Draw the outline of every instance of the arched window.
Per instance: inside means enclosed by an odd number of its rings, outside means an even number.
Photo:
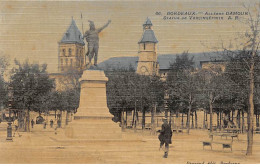
[[[69,50],[69,56],[71,56],[72,49],[70,47]]]
[[[66,56],[66,50],[64,49],[62,49],[63,56]]]
[[[60,66],[62,72],[63,70],[63,59],[60,59]]]

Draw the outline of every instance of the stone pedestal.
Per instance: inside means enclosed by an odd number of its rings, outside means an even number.
[[[66,128],[65,135],[70,138],[79,139],[109,140],[120,139],[121,137],[121,130],[118,124],[112,121],[113,115],[111,115],[107,106],[106,89],[106,83],[108,80],[103,71],[99,70],[85,70],[82,75],[80,79],[81,89],[80,96],[80,100],[79,107],[76,114],[74,116],[74,120]]]
[[[107,106],[106,89],[106,83],[109,79],[105,76],[104,71],[98,70],[85,70],[83,73],[82,77],[80,79],[81,89],[80,96],[80,100],[79,107],[76,114],[75,115],[75,119],[81,119],[87,117],[107,117],[112,118],[112,116],[109,112],[109,110]]]

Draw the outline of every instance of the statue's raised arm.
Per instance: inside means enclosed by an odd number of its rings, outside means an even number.
[[[97,29],[98,32],[100,32],[105,28],[111,23],[111,20],[108,20],[108,21],[105,25],[100,28]]]

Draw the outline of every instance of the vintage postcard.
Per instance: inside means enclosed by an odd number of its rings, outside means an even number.
[[[260,107],[260,2],[245,0],[148,0],[40,0],[0,0],[0,164],[256,164],[260,163],[260,127],[259,123]]]

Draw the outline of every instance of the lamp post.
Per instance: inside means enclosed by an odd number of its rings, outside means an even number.
[[[11,124],[12,126],[11,117],[12,101],[12,87],[9,86],[8,89],[8,104],[9,116],[7,130],[7,136],[6,141],[13,141],[12,132],[12,128]]]

